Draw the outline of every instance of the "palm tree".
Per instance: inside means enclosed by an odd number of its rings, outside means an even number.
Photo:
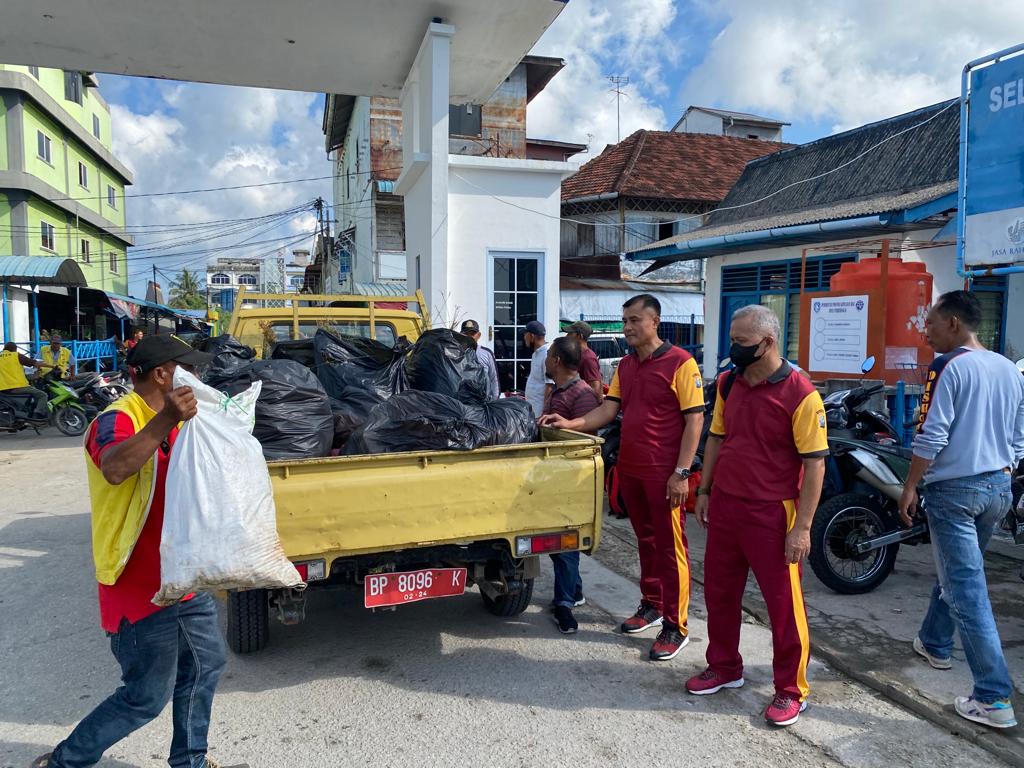
[[[169,306],[177,308],[190,309],[206,309],[207,303],[198,275],[185,269],[180,274],[177,280],[172,281],[169,299]]]

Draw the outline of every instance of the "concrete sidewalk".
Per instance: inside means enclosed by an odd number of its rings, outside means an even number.
[[[879,588],[869,594],[856,596],[834,594],[819,582],[808,566],[803,579],[814,656],[940,726],[975,743],[1011,764],[1024,767],[1024,726],[998,732],[963,720],[952,709],[953,697],[971,693],[971,677],[959,642],[953,652],[954,668],[950,671],[936,671],[912,651],[911,644],[927,607],[936,572],[929,547],[901,547],[894,572]],[[991,595],[1010,672],[1021,670],[1024,659],[1024,584],[1019,577],[1020,562],[990,552],[986,561]],[[597,559],[635,582],[639,577],[635,539],[629,521],[607,518]],[[687,523],[695,597],[694,616],[704,618],[702,593],[705,534],[691,517]],[[748,581],[744,608],[761,622],[768,624],[767,612],[752,576]],[[1024,715],[1024,696],[1016,699],[1019,716]],[[1018,676],[1014,682],[1020,694],[1022,682]]]

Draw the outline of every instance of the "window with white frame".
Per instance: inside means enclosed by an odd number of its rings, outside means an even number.
[[[52,165],[52,143],[50,137],[41,131],[37,131],[37,156]]]
[[[78,164],[78,172],[79,184],[84,188],[88,189],[89,185],[89,180],[88,167],[84,163],[80,162]]]
[[[111,273],[116,274],[119,272],[119,263],[118,258],[116,252],[108,252],[109,269]]]
[[[248,274],[243,274],[238,276],[238,284],[241,286],[256,286],[258,281],[254,275]]]
[[[93,129],[93,134],[97,139],[101,139],[101,130],[100,119],[98,115],[94,114],[92,115]]]
[[[112,186],[108,185],[107,190],[107,198],[108,206],[115,209],[117,208],[117,196],[115,188]]]
[[[41,239],[41,244],[43,248],[51,251],[55,250],[55,230],[53,225],[44,221],[40,223]]]
[[[81,73],[76,71],[67,71],[65,74],[65,99],[76,103],[80,105],[83,103],[83,82]]]
[[[91,263],[90,242],[83,238],[80,242],[80,259],[82,263],[87,264]]]
[[[231,281],[229,275],[222,273],[214,273],[210,278],[210,283],[213,285],[230,285]]]
[[[40,76],[39,68],[38,66],[28,65],[28,70],[31,75],[38,80]]]

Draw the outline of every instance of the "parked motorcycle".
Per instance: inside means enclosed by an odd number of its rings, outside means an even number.
[[[841,594],[859,594],[871,591],[884,581],[893,570],[900,544],[918,544],[929,542],[926,520],[921,510],[919,521],[909,529],[903,526],[898,513],[898,504],[910,466],[912,450],[899,446],[899,434],[884,415],[866,407],[872,396],[885,385],[861,386],[831,393],[824,399],[830,454],[826,461],[826,473],[821,499],[812,524],[810,564],[817,577],[828,587]],[[874,367],[875,358],[867,358],[862,366],[862,376]]]
[[[74,390],[84,405],[93,406],[100,411],[130,391],[121,372],[105,372],[103,373],[87,373],[63,381]]]
[[[60,370],[55,368],[36,379],[36,386],[46,392],[48,397],[48,407],[52,423],[64,434],[70,436],[78,436],[84,433],[92,419],[98,415],[100,409],[94,405],[87,405],[82,402],[76,390],[60,379]]]

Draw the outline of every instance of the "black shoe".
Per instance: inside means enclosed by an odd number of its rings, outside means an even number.
[[[553,617],[554,622],[558,625],[560,632],[564,634],[575,634],[578,630],[578,624],[574,617],[570,608],[565,606],[556,606],[554,610]]]
[[[35,759],[29,766],[29,768],[48,768],[51,764],[50,759],[53,753],[48,753]]]
[[[205,764],[205,768],[249,768],[249,764],[236,764],[228,766],[223,765],[218,762],[207,756]]]
[[[581,594],[574,599],[574,603],[573,607],[580,607],[586,604],[586,598]],[[550,604],[550,608],[553,612],[557,605],[553,598]]]

